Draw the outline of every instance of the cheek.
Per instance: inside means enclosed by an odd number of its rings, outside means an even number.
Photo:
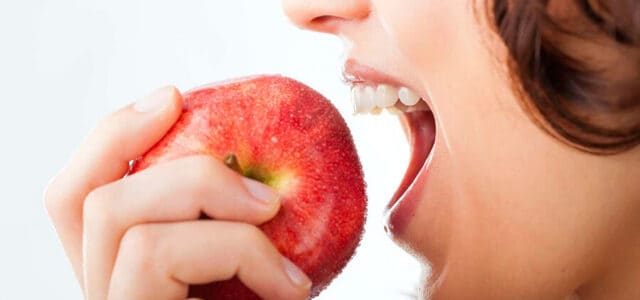
[[[483,278],[496,282],[509,282],[511,274],[523,274],[521,280],[504,285],[509,290],[528,290],[536,286],[549,286],[559,291],[568,289],[583,279],[581,274],[588,274],[602,251],[599,245],[611,245],[603,229],[608,227],[603,221],[603,210],[597,199],[607,199],[606,191],[600,190],[597,176],[589,176],[595,172],[584,166],[595,165],[585,156],[581,156],[559,144],[518,114],[506,115],[497,112],[477,121],[469,114],[464,130],[454,132],[459,136],[451,138],[451,172],[455,179],[456,198],[448,199],[453,202],[452,217],[455,221],[450,229],[450,240],[448,258],[459,263],[450,274],[452,282],[458,279],[455,275],[465,276],[464,268],[480,269]],[[462,138],[463,133],[474,132]]]
[[[508,290],[528,290],[534,286],[547,286],[552,283],[560,291],[581,280],[580,274],[586,274],[599,253],[598,245],[611,245],[600,228],[607,228],[606,224],[600,223],[601,214],[597,199],[607,199],[607,191],[599,188],[607,168],[597,166],[587,155],[580,155],[536,127],[520,108],[517,99],[495,92],[507,89],[508,85],[499,80],[464,80],[465,76],[492,77],[489,71],[469,71],[467,76],[462,74],[433,81],[434,101],[438,101],[438,136],[429,178],[406,238],[417,251],[430,262],[437,275],[447,266],[447,283],[442,289],[458,290],[474,288],[457,286],[453,283],[471,281],[505,282],[504,288]],[[524,274],[519,282],[509,281],[512,274]],[[575,272],[571,274],[557,272],[558,267]],[[494,70],[488,66],[476,70]],[[528,282],[532,286],[517,286]],[[496,298],[490,295],[481,298]]]
[[[559,142],[536,126],[522,109],[502,71],[477,37],[469,36],[478,43],[465,49],[476,49],[474,56],[462,56],[456,61],[451,61],[448,68],[429,80],[431,96],[438,122],[438,148],[434,155],[434,165],[414,222],[410,227],[422,254],[432,261],[436,272],[444,265],[448,266],[449,282],[461,282],[469,276],[469,269],[478,270],[475,281],[508,282],[512,274],[524,274],[522,280],[503,286],[511,290],[529,290],[533,285],[544,286],[553,284],[557,290],[566,289],[583,279],[580,274],[587,274],[602,250],[599,245],[611,245],[603,228],[607,228],[599,199],[609,199],[603,180],[611,170],[599,164],[597,158],[578,152]],[[558,266],[571,270],[572,274],[557,272]],[[526,283],[532,286],[517,286]]]
[[[393,44],[397,45],[399,51],[412,66],[419,66],[415,69],[428,68],[448,51],[447,47],[441,47],[451,41],[452,37],[456,36],[456,26],[460,21],[460,14],[455,12],[466,0],[461,1],[457,0],[446,1],[432,0],[407,0],[398,2],[382,0],[375,4],[377,12],[384,28],[391,38]]]
[[[568,242],[565,236],[581,236],[582,231],[594,229],[593,225],[582,222],[585,210],[577,210],[575,203],[582,203],[582,208],[588,208],[584,199],[594,196],[576,191],[590,191],[588,184],[577,186],[572,177],[584,162],[576,161],[576,154],[536,127],[522,110],[505,75],[505,65],[496,63],[505,50],[501,46],[491,45],[484,34],[491,31],[482,28],[470,1],[416,1],[403,2],[381,1],[376,6],[383,25],[405,60],[411,63],[429,93],[438,124],[438,138],[430,173],[423,196],[404,238],[409,247],[428,259],[436,269],[452,259],[464,266],[474,266],[498,277],[501,272],[495,268],[506,265],[525,268],[527,263],[537,259],[543,274],[545,266],[578,263],[562,256],[571,252],[576,241]],[[556,251],[545,256],[533,244]],[[585,249],[594,249],[585,241],[580,241]],[[589,253],[580,253],[579,257],[587,257]]]
[[[611,228],[606,222],[615,218],[604,215],[602,199],[610,199],[612,194],[604,183],[615,168],[600,163],[598,158],[580,153],[557,141],[536,126],[522,108],[513,90],[504,59],[506,50],[472,10],[472,1],[459,0],[443,1],[403,1],[401,6],[396,1],[381,1],[376,4],[377,12],[387,33],[397,47],[401,57],[422,82],[431,99],[431,105],[437,119],[437,140],[429,175],[419,202],[401,242],[413,252],[428,260],[436,273],[447,266],[449,280],[442,287],[450,287],[452,291],[473,288],[450,286],[449,282],[505,282],[504,289],[527,290],[550,285],[562,290],[581,280],[580,275],[588,272],[605,246],[612,244],[608,233],[602,228]],[[522,274],[523,278],[517,282],[510,280],[513,274]],[[557,272],[558,266],[566,270],[573,270],[572,274]],[[516,286],[528,282],[532,286]]]

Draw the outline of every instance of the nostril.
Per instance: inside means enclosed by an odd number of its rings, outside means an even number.
[[[329,20],[337,18],[335,16],[325,15],[321,16],[319,16],[312,19],[311,22],[313,24],[320,24],[325,23]]]
[[[309,21],[309,27],[315,30],[323,32],[335,32],[335,25],[345,20],[344,18],[336,16],[330,15],[323,15],[321,16],[315,17]]]

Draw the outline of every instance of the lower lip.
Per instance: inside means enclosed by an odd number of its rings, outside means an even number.
[[[415,214],[415,209],[419,202],[424,188],[433,151],[432,150],[435,140],[435,122],[431,113],[419,112],[405,114],[403,117],[407,127],[407,135],[412,151],[412,155],[406,175],[398,190],[388,205],[386,215],[387,220],[385,230],[390,234],[397,236],[401,234],[405,229],[410,220]]]

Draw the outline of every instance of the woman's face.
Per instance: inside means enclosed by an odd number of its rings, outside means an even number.
[[[522,107],[506,65],[506,49],[490,26],[486,13],[488,4],[483,1],[461,0],[440,1],[436,0],[284,0],[285,13],[300,27],[335,34],[345,40],[348,62],[346,70],[356,86],[374,86],[385,83],[410,88],[426,100],[435,120],[435,129],[429,125],[430,113],[412,117],[403,116],[408,129],[408,140],[429,145],[417,148],[412,164],[420,172],[409,172],[407,185],[397,193],[405,195],[390,204],[388,229],[396,242],[428,264],[432,271],[424,286],[438,299],[511,299],[565,297],[601,270],[606,256],[624,241],[620,236],[620,226],[634,225],[615,223],[626,218],[631,196],[640,194],[639,187],[627,178],[639,178],[639,168],[629,168],[631,153],[610,157],[590,155],[576,150],[557,140],[536,125]]]

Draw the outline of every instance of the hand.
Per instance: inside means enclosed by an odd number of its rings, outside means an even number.
[[[199,284],[229,279],[235,275],[248,287],[264,299],[306,299],[312,282],[301,271],[279,253],[262,232],[255,226],[272,218],[278,211],[280,204],[276,192],[261,183],[242,177],[217,160],[204,156],[187,157],[155,166],[130,176],[124,177],[129,169],[129,162],[143,154],[165,134],[180,115],[182,97],[174,87],[169,87],[158,90],[135,104],[123,108],[105,118],[87,138],[65,167],[50,183],[45,193],[45,204],[87,299],[183,299],[187,297],[189,284]],[[214,220],[198,220],[202,212]]]

